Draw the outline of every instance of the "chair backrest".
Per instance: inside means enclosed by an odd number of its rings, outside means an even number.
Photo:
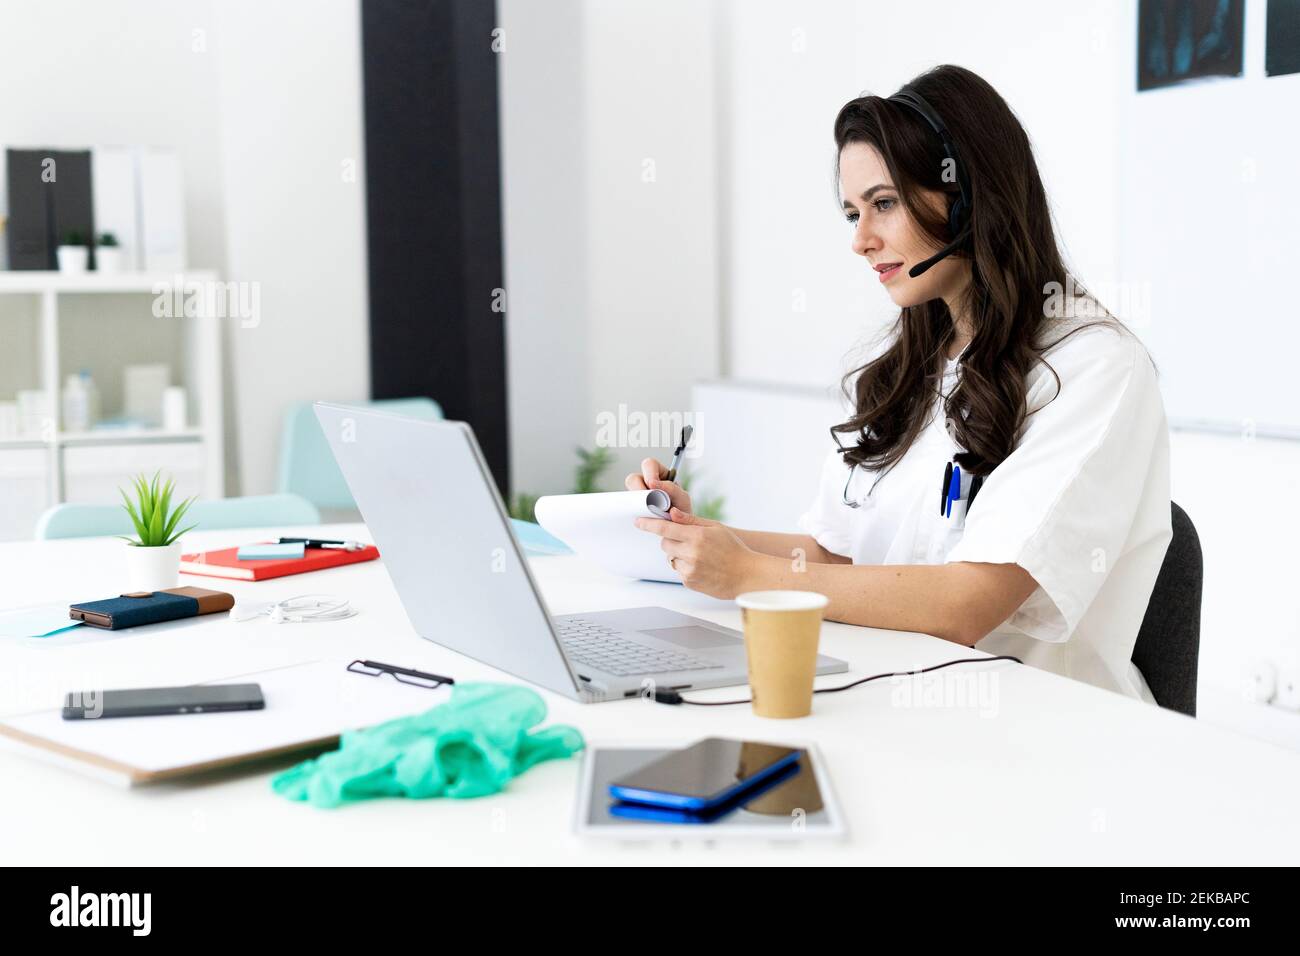
[[[290,407],[285,419],[280,455],[278,491],[299,495],[321,508],[338,509],[355,509],[355,503],[321,428],[310,403],[296,403]],[[436,420],[444,417],[438,402],[426,397],[351,403],[360,408],[372,408],[423,420]]]
[[[199,530],[215,530],[246,527],[267,527],[311,525],[321,524],[321,514],[312,503],[296,495],[276,494],[270,495],[195,501],[182,519],[181,527],[197,524]],[[130,518],[121,505],[69,503],[58,505],[46,510],[38,521],[34,537],[39,540],[63,538],[117,535],[134,535],[135,531]]]
[[[1142,673],[1159,705],[1195,717],[1203,577],[1203,559],[1199,537],[1191,520],[1181,507],[1171,501],[1172,537],[1156,581],[1135,645],[1132,659]]]

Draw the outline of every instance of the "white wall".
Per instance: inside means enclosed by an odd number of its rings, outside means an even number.
[[[683,0],[608,3],[597,0],[556,0],[545,4],[500,0],[500,22],[505,30],[501,94],[508,310],[507,319],[513,484],[516,491],[563,492],[571,489],[575,445],[595,447],[599,414],[616,415],[621,402],[634,414],[689,412],[691,383],[716,373],[719,359],[717,301],[712,23],[709,5]],[[671,455],[663,447],[620,447],[606,483],[621,487],[621,475],[648,454]]]
[[[709,5],[693,0],[662,0],[624,4],[588,0],[587,111],[590,133],[587,259],[590,278],[590,422],[600,413],[615,415],[621,402],[633,413],[667,416],[689,412],[691,384],[717,373],[719,355],[717,297],[713,61],[714,34]],[[633,470],[646,455],[669,458],[678,436],[662,435],[668,446],[620,448],[614,475]],[[708,442],[707,427],[701,428],[700,442]]]
[[[1261,661],[1300,667],[1300,605],[1295,584],[1294,543],[1300,533],[1300,518],[1288,504],[1294,500],[1300,466],[1300,441],[1257,438],[1249,434],[1209,434],[1176,430],[1171,437],[1171,494],[1196,525],[1203,549],[1205,578],[1203,596],[1199,702],[1202,719],[1236,727],[1300,750],[1300,715],[1246,702],[1244,695],[1252,670]]]
[[[511,470],[515,490],[538,492],[567,490],[571,475],[572,447],[590,444],[588,389],[589,344],[587,335],[590,294],[587,281],[587,136],[584,2],[580,0],[555,0],[544,5],[524,0],[500,0],[498,7],[505,48],[499,60],[503,235],[507,298],[506,333]]]
[[[261,283],[261,322],[253,329],[227,324],[232,418],[238,422],[239,490],[247,495],[274,490],[283,414],[290,403],[315,399],[356,400],[369,397],[368,314],[359,0],[221,0],[216,17],[222,185],[227,223],[227,271],[230,279]]]
[[[194,50],[195,31],[211,33],[214,12],[212,0],[137,0],[131,3],[88,0],[44,0],[40,3],[6,3],[0,6],[0,126],[0,147],[150,145],[175,148],[183,167],[188,256],[193,267],[224,267],[225,247],[220,162],[214,118],[217,108],[217,71],[210,45],[206,52]]]
[[[1295,188],[1296,155],[1300,148],[1300,75],[1265,76],[1266,4],[1246,3],[1243,72],[1240,78],[1211,80],[1138,93],[1131,82],[1124,93],[1124,277],[1131,287],[1148,295],[1150,316],[1146,338],[1164,372],[1163,391],[1172,419],[1188,422],[1216,422],[1238,431],[1244,424],[1300,438],[1300,404],[1294,395],[1294,357],[1300,349],[1300,324],[1293,294],[1277,279],[1295,270],[1300,195]],[[1129,26],[1129,45],[1136,45],[1136,16]]]
[[[849,252],[850,235],[834,193],[832,124],[839,107],[864,91],[887,96],[918,73],[943,62],[966,66],[983,76],[1004,96],[1030,132],[1068,254],[1086,281],[1113,282],[1116,272],[1119,89],[1129,79],[1129,52],[1116,39],[1130,5],[1103,1],[1031,4],[1009,0],[972,4],[938,0],[914,0],[905,6],[862,0],[801,4],[779,0],[726,0],[720,51],[727,90],[723,115],[723,303],[729,349],[724,361],[729,374],[740,379],[828,387],[836,381],[865,335],[898,314],[863,261]]]

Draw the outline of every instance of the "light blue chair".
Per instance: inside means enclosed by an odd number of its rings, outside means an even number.
[[[251,527],[283,527],[321,524],[321,512],[309,501],[295,494],[266,495],[195,501],[182,520],[181,527],[197,523],[199,531]],[[120,504],[87,504],[71,503],[58,505],[48,509],[39,518],[35,533],[36,540],[115,535],[134,535],[135,531],[129,516]]]
[[[356,510],[356,505],[313,411],[311,403],[296,403],[290,407],[285,419],[280,456],[278,491],[301,496],[321,508],[335,510]],[[426,397],[348,403],[360,408],[368,408],[422,420],[439,420],[445,416],[438,402]]]

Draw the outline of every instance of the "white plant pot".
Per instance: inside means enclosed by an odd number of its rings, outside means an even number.
[[[83,246],[68,246],[60,245],[57,249],[57,259],[60,273],[86,273],[88,268],[88,248]]]
[[[96,271],[103,274],[116,274],[122,272],[123,258],[122,249],[118,247],[111,247],[99,246],[96,250]]]
[[[177,540],[165,547],[144,547],[128,544],[124,545],[126,552],[128,591],[154,591],[177,587],[179,582],[179,563],[181,555],[181,542]]]

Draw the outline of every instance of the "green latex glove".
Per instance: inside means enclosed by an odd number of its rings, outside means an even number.
[[[546,704],[536,692],[523,686],[479,683],[453,685],[451,700],[424,713],[396,719],[364,730],[344,732],[338,749],[300,764],[274,777],[271,785],[279,795],[325,807],[382,796],[470,798],[501,792],[511,778],[544,760],[568,757],[584,748],[582,736],[575,728],[558,725],[529,733],[546,715]]]

